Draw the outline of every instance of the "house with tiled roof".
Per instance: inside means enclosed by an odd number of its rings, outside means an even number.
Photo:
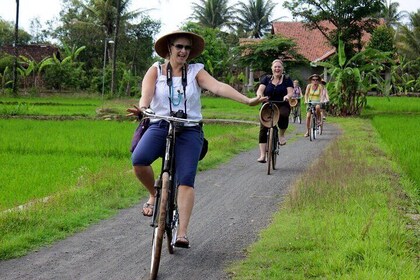
[[[17,48],[19,56],[24,56],[29,59],[34,61],[39,62],[46,58],[51,57],[53,57],[54,53],[58,58],[59,56],[59,50],[57,47],[49,45],[44,45],[33,44],[29,45],[18,45]],[[11,45],[5,45],[0,48],[0,51],[4,52],[10,55],[14,56],[14,47]]]
[[[300,73],[302,77],[298,77],[300,80],[310,76],[311,74],[316,73],[323,75],[327,81],[326,71],[323,68],[319,67],[318,68],[310,67],[309,62],[325,61],[326,60],[336,53],[336,49],[330,45],[328,41],[322,33],[317,29],[309,29],[301,22],[273,22],[271,33],[280,35],[286,38],[293,39],[297,45],[297,50],[307,61],[307,63],[297,66],[293,69],[293,73]],[[323,21],[320,25],[330,31],[335,29],[335,27],[330,21]],[[362,38],[362,42],[365,43],[369,41],[371,36],[369,33],[365,33]]]
[[[305,58],[310,62],[313,61],[320,61],[325,60],[335,53],[335,48],[330,46],[329,42],[327,40],[324,36],[318,29],[310,30],[301,22],[273,22],[272,27],[271,34],[278,34],[286,38],[291,38],[296,42],[297,46],[297,51]],[[326,25],[330,30],[333,29],[333,25],[329,22],[322,25]]]

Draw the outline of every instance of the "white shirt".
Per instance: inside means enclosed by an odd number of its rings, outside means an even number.
[[[195,64],[189,64],[187,68],[187,74],[186,99],[187,118],[198,121],[202,121],[201,106],[201,89],[196,79],[196,76],[199,71],[204,68],[204,64],[197,63]],[[159,62],[152,64],[157,68],[158,76],[155,87],[155,94],[149,107],[158,115],[170,116],[170,94],[169,87],[167,84],[167,76],[162,73]],[[182,84],[182,77],[172,77],[173,89],[172,107],[172,111],[185,110],[183,89]]]

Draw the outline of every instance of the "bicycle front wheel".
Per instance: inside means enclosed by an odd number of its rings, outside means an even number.
[[[272,169],[274,170],[276,169],[276,165],[277,157],[279,150],[279,140],[278,131],[277,129],[273,129],[272,148]]]
[[[166,171],[162,175],[161,185],[162,184],[159,202],[157,204],[158,209],[157,220],[157,225],[154,229],[153,233],[152,250],[151,264],[150,279],[155,280],[157,277],[159,267],[162,248],[163,240],[165,232],[166,226],[166,218],[168,198],[168,190],[170,182],[169,179],[169,175]]]
[[[267,175],[270,175],[271,171],[272,158],[273,142],[273,136],[274,128],[270,128],[269,131],[269,133],[267,145]]]
[[[166,230],[168,250],[169,254],[173,254],[174,252],[174,245],[176,241],[178,227],[179,225],[179,216],[177,204],[177,189],[172,179],[171,183],[170,202],[169,200],[168,218]]]
[[[313,114],[312,118],[311,127],[311,136],[312,140],[315,140],[316,138],[316,132],[317,126],[316,122],[316,118]]]

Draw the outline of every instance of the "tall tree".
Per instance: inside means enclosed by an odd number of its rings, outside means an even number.
[[[271,22],[278,19],[271,20],[271,16],[272,16],[275,5],[271,0],[248,0],[248,3],[240,2],[238,4],[238,15],[236,19],[237,20],[238,28],[242,30],[246,33],[248,37],[253,38],[260,38],[271,31]]]
[[[0,48],[4,45],[10,45],[14,44],[15,40],[15,24],[16,23],[12,22],[5,21],[0,18]],[[18,39],[17,43],[18,45],[23,44],[27,44],[31,39],[31,35],[22,29],[19,29],[18,34]]]
[[[232,24],[231,20],[233,16],[234,12],[234,6],[228,6],[229,0],[199,0],[199,3],[192,3],[192,7],[193,11],[190,19],[195,20],[204,27],[215,28],[221,29],[223,27],[230,27]]]
[[[405,11],[398,11],[399,6],[399,2],[392,2],[392,0],[382,0],[382,4],[383,6],[379,14],[380,17],[384,19],[385,23],[388,27],[396,27],[407,14],[407,12]]]
[[[378,23],[377,15],[381,10],[383,0],[289,0],[284,2],[283,6],[291,11],[293,17],[297,17],[302,18],[307,27],[311,29],[319,29],[332,46],[338,48],[339,37],[343,40],[346,47],[346,54],[350,55],[355,49],[361,51],[363,47],[362,36],[364,32],[372,32]],[[328,28],[325,22],[331,23],[335,28]]]
[[[400,32],[398,33],[397,40],[397,48],[399,53],[404,56],[408,59],[412,60],[419,59],[420,49],[420,8],[417,11],[409,14],[410,21],[409,25],[405,25],[401,26]]]

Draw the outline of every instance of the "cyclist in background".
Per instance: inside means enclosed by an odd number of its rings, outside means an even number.
[[[304,97],[303,96],[301,88],[299,85],[299,81],[298,80],[294,80],[293,83],[293,94],[292,98],[298,99],[298,104],[297,106],[301,105],[300,104],[300,98]]]
[[[283,74],[284,67],[282,61],[279,59],[275,59],[272,63],[271,70],[272,68],[272,75],[267,75],[262,77],[260,84],[257,90],[257,97],[268,97],[270,101],[287,101],[293,96],[293,83],[291,79]],[[281,103],[276,103],[280,112],[280,116],[278,124],[280,130],[279,145],[286,145],[285,133],[288,127],[289,121],[289,117],[291,108],[288,102],[283,102]],[[265,157],[267,138],[267,130],[269,129],[261,124],[259,134],[259,142],[260,156],[257,161],[264,164],[266,161]]]
[[[310,104],[308,104],[311,101],[316,102],[321,102],[321,98],[324,92],[324,86],[320,83],[321,79],[320,75],[316,74],[312,74],[307,80],[311,82],[307,86],[305,92],[305,97],[304,95],[305,103],[309,105],[307,107],[306,123],[307,131],[304,136],[307,137],[309,136],[310,124],[310,119],[311,115],[310,110]],[[321,108],[320,104],[317,104],[315,108],[316,110],[316,116],[318,121],[320,120],[321,116]]]

